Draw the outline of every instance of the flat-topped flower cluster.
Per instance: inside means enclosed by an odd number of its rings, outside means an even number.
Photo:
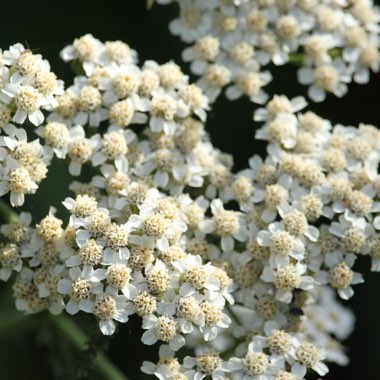
[[[45,176],[53,157],[66,160],[69,173],[78,179],[69,184],[70,195],[62,202],[70,214],[68,221],[58,218],[53,206],[43,220],[35,221],[30,213],[21,212],[17,220],[0,227],[6,242],[0,248],[0,280],[12,281],[16,308],[27,314],[48,310],[53,314],[92,313],[104,335],[114,334],[118,322],[126,324],[133,313],[141,318],[142,333],[141,340],[145,345],[161,344],[157,363],[143,362],[142,371],[162,379],[184,379],[303,380],[310,369],[324,376],[329,371],[324,361],[346,364],[348,359],[340,342],[348,337],[353,327],[353,314],[337,302],[336,295],[347,300],[353,295],[353,286],[364,281],[354,269],[357,256],[370,256],[372,271],[380,271],[380,177],[377,172],[380,161],[380,131],[374,126],[361,124],[358,128],[335,125],[306,109],[306,99],[276,95],[254,112],[254,120],[261,123],[255,138],[267,141],[267,157],[251,157],[248,169],[233,174],[231,156],[214,148],[205,130],[206,113],[213,98],[201,83],[192,84],[174,61],[161,65],[153,61],[137,65],[137,53],[121,40],[103,43],[88,34],[76,40],[61,52],[62,59],[71,62],[78,72],[73,85],[65,89],[43,58],[17,44],[2,53],[0,163],[0,187],[2,196],[9,192],[12,206],[23,205],[26,194],[34,193]],[[315,21],[303,8],[315,13],[315,2],[276,1],[260,3],[263,15],[281,20],[298,16],[311,23]],[[210,1],[205,16],[217,11],[234,19],[232,11],[253,5],[249,1],[220,6],[219,1]],[[323,9],[355,14],[356,4],[325,1]],[[92,177],[88,182],[80,182],[82,166],[88,166]],[[182,6],[200,8],[203,2],[181,2]],[[194,352],[193,356],[182,354],[182,346]],[[362,7],[370,2],[359,1]]]
[[[182,53],[183,60],[191,63],[191,71],[200,77],[198,83],[213,102],[225,86],[227,98],[234,100],[244,95],[259,104],[265,103],[268,97],[262,88],[272,80],[271,72],[261,70],[269,64],[282,65],[288,62],[294,62],[301,66],[298,71],[298,82],[309,86],[308,93],[309,97],[316,102],[324,101],[327,92],[342,97],[347,91],[347,83],[353,81],[363,84],[368,82],[371,71],[378,72],[380,60],[379,49],[379,30],[380,12],[372,0],[216,0],[207,1],[197,0],[155,0],[159,4],[178,3],[179,15],[169,25],[170,32],[189,45]]]

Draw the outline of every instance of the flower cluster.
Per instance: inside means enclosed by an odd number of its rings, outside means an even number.
[[[267,96],[262,87],[269,83],[272,78],[270,72],[261,70],[270,63],[282,65],[288,62],[299,64],[298,79],[301,84],[310,85],[308,92],[311,99],[317,102],[323,101],[328,92],[340,97],[347,92],[347,84],[353,80],[358,83],[368,83],[370,71],[378,72],[380,60],[379,51],[379,31],[380,11],[371,0],[328,0],[324,1],[308,0],[219,0],[212,1],[166,0],[156,0],[158,4],[178,3],[179,16],[169,24],[170,33],[180,37],[182,41],[191,45],[184,50],[182,56],[184,61],[191,62],[191,71],[200,77],[198,83],[205,91],[211,100],[215,100],[222,88],[227,86],[226,97],[233,100],[243,95],[247,96],[254,102],[261,104],[265,103]]]
[[[347,358],[340,343],[352,331],[353,315],[338,303],[335,294],[346,300],[353,295],[353,285],[363,282],[362,276],[353,269],[358,255],[370,255],[373,271],[380,271],[380,178],[378,174],[380,159],[380,131],[373,126],[362,124],[358,128],[335,125],[310,111],[303,111],[307,104],[302,97],[291,99],[279,94],[268,100],[258,91],[265,106],[254,113],[254,120],[263,124],[256,132],[256,138],[267,141],[267,157],[251,157],[248,169],[232,173],[232,158],[213,147],[204,128],[209,101],[214,99],[202,77],[198,85],[189,83],[188,78],[173,61],[163,65],[149,60],[138,67],[136,52],[120,40],[104,43],[87,34],[62,51],[61,56],[79,72],[72,85],[64,90],[58,79],[46,99],[30,113],[19,108],[18,94],[26,89],[37,92],[37,78],[40,73],[55,79],[42,58],[16,45],[3,54],[4,72],[10,75],[1,90],[5,118],[0,136],[0,195],[9,191],[11,204],[17,206],[24,202],[24,194],[35,192],[53,157],[66,160],[70,174],[78,179],[83,165],[90,166],[92,177],[88,182],[73,181],[69,187],[73,194],[62,202],[70,214],[68,222],[58,218],[53,207],[42,220],[33,223],[31,214],[20,212],[19,219],[1,227],[6,242],[0,247],[0,280],[12,280],[17,309],[28,314],[48,310],[54,314],[88,313],[95,317],[103,334],[110,335],[116,331],[115,321],[125,324],[133,314],[141,318],[142,342],[148,346],[161,342],[158,362],[143,362],[142,371],[162,379],[184,379],[303,380],[310,369],[323,376],[329,371],[323,360],[345,365]],[[187,50],[186,57],[199,52],[203,43],[218,50],[208,61],[221,57],[216,65],[198,61],[192,66],[225,70],[233,81],[240,76],[263,75],[250,70],[258,66],[251,44],[242,41],[239,30],[243,17],[261,17],[266,25],[276,25],[278,53],[282,56],[296,50],[294,39],[280,37],[281,25],[293,20],[299,31],[297,48],[317,22],[322,29],[322,21],[332,12],[355,23],[369,2],[324,1],[323,6],[312,1],[238,1],[230,2],[209,1],[193,34],[187,31],[198,47]],[[46,119],[41,115],[38,128],[31,131],[16,127],[9,121],[22,124],[28,115],[33,124],[41,106],[50,112]],[[196,19],[205,2],[180,1],[188,13],[184,20]],[[235,27],[213,37],[204,36],[213,27],[230,24]],[[362,20],[368,39],[376,25]],[[229,61],[246,55],[249,48],[253,51],[246,63]],[[339,22],[336,38],[349,29],[346,24]],[[250,37],[261,38],[263,31],[250,31]],[[232,53],[231,57],[219,50],[219,44]],[[237,94],[236,82],[227,92]],[[40,139],[27,142],[34,132]],[[180,350],[184,345],[188,350],[185,358]],[[350,52],[339,44],[344,56]],[[260,5],[253,16],[252,5]],[[327,54],[323,64],[331,64]]]

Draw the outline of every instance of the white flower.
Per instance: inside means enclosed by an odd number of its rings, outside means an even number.
[[[152,345],[159,340],[166,342],[172,350],[176,351],[185,345],[185,340],[183,336],[178,333],[178,324],[176,320],[165,316],[157,317],[153,315],[143,317],[143,321],[142,328],[147,330],[141,337],[142,342],[147,345]]]
[[[94,270],[91,266],[84,266],[82,270],[78,267],[74,267],[69,270],[69,275],[70,279],[63,279],[58,282],[57,287],[59,293],[69,296],[69,300],[66,305],[66,311],[71,315],[75,314],[79,311],[91,312],[92,305],[91,296],[93,294],[102,294],[103,290],[103,285],[101,282],[105,277],[106,269],[98,269]]]
[[[301,84],[307,85],[311,85],[308,90],[308,94],[311,99],[316,102],[322,102],[326,96],[326,92],[331,92],[338,97],[344,96],[348,90],[347,83],[351,82],[351,79],[347,72],[347,68],[343,61],[336,59],[330,64],[324,64],[313,69],[309,68],[301,68],[298,72],[298,79]]]

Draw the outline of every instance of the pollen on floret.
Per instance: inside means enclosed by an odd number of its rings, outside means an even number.
[[[75,162],[83,164],[84,163],[88,161],[91,157],[92,153],[92,149],[91,142],[87,139],[83,138],[85,139],[81,139],[73,141],[69,144],[68,149],[68,155],[71,160]]]
[[[25,225],[24,224],[17,221],[10,223],[6,232],[3,232],[6,237],[13,243],[17,243],[17,244],[25,242],[29,240],[31,233],[31,232],[30,228]]]
[[[202,311],[199,302],[193,297],[184,297],[186,298],[182,298],[178,301],[177,312],[177,316],[191,322],[196,322],[199,318],[199,317],[202,313]]]
[[[247,264],[238,266],[233,273],[233,278],[237,285],[242,288],[246,288],[251,286],[255,284],[262,272],[262,265],[259,261],[254,261]]]
[[[362,230],[357,227],[351,227],[344,233],[343,240],[344,245],[347,250],[355,253],[359,253],[360,251],[364,246],[366,242],[366,237]]]
[[[253,186],[252,185],[252,180],[244,176],[239,176],[233,181],[232,185],[231,185],[234,196],[239,202],[243,202],[248,200],[254,190]]]
[[[231,58],[234,62],[238,64],[243,65],[247,64],[252,58],[254,54],[254,50],[253,46],[248,43],[244,41],[242,41],[233,46],[230,51]]]
[[[214,23],[214,27],[217,31],[221,33],[225,33],[234,31],[237,27],[238,23],[238,19],[234,17],[227,14],[219,13],[218,13],[215,19]]]
[[[250,13],[246,16],[247,28],[249,31],[258,32],[262,32],[266,29],[268,21],[265,13],[258,10],[254,8]]]
[[[104,213],[99,211],[96,211],[89,216],[88,224],[87,228],[93,235],[98,236],[104,235],[109,228],[111,223],[110,219],[108,215]]]
[[[112,224],[109,224],[104,233],[106,239],[107,245],[116,250],[123,247],[127,246],[128,242],[129,234],[129,232],[125,225],[123,224],[120,225],[115,223],[110,223]]]
[[[275,273],[274,278],[274,285],[277,289],[286,290],[292,290],[299,287],[299,286],[301,282],[301,277],[298,273],[296,269],[293,265],[288,265],[278,269]]]
[[[55,242],[47,242],[42,246],[36,254],[37,259],[41,262],[41,264],[47,267],[49,267],[57,265],[61,262],[60,259],[60,253],[57,248]]]
[[[306,41],[304,45],[304,49],[306,54],[312,58],[315,59],[319,59],[321,58],[327,53],[328,49],[328,45],[327,45],[325,40],[322,36],[316,35],[312,36],[310,36]]]
[[[144,202],[145,199],[148,192],[148,190],[147,186],[143,183],[135,182],[133,182],[128,186],[127,191],[127,198],[129,202],[135,205],[139,205]]]
[[[173,245],[175,246],[171,246],[165,251],[161,252],[160,257],[161,260],[166,264],[170,264],[174,261],[175,261],[186,258],[187,254],[186,253],[181,247],[177,246]]]
[[[122,134],[116,131],[112,131],[114,132],[105,133],[102,138],[102,143],[101,150],[106,157],[110,160],[113,160],[122,155],[126,154],[128,150],[127,144]]]
[[[269,363],[269,361],[267,355],[261,352],[248,352],[242,360],[243,367],[244,373],[250,376],[260,375],[264,373],[266,370]]]
[[[57,113],[64,118],[70,118],[74,116],[77,112],[79,104],[79,101],[77,97],[72,93],[68,91],[57,97],[58,105],[56,109]]]
[[[78,246],[76,240],[76,231],[72,226],[68,225],[64,231],[63,234],[63,239],[64,241],[69,247],[74,248],[78,248]]]
[[[235,234],[239,229],[239,219],[237,213],[233,211],[227,210],[223,210],[225,211],[222,211],[216,215],[214,215],[215,227],[215,233],[219,236],[225,236]]]
[[[223,316],[223,313],[221,309],[211,302],[203,301],[200,306],[204,314],[205,320],[205,324],[208,326],[213,326],[220,322]]]
[[[121,41],[117,40],[118,41],[106,41],[105,44],[106,50],[109,57],[118,64],[128,63],[131,59],[132,55],[129,45]]]
[[[91,294],[91,287],[92,289],[91,283],[89,280],[81,279],[76,279],[72,284],[70,292],[70,297],[74,299],[74,300],[78,302],[82,300],[85,300],[89,298]]]
[[[376,16],[371,3],[364,1],[355,1],[357,2],[353,2],[353,6],[350,9],[351,13],[364,24],[370,23],[373,22]]]
[[[325,64],[325,65],[318,66],[314,71],[313,76],[314,74],[314,81],[316,86],[322,89],[327,91],[331,91],[335,88],[338,83],[339,79],[339,76],[337,71],[333,66]]]
[[[1,103],[0,106],[0,128],[7,124],[11,119],[11,112],[9,108],[5,104]]]
[[[91,39],[87,38],[85,36],[78,39],[75,39],[73,44],[73,48],[78,57],[80,61],[90,60],[93,58],[96,52],[96,46]]]
[[[108,267],[106,273],[106,278],[109,285],[117,289],[122,289],[126,286],[127,286],[131,279],[131,269],[124,264],[120,263],[116,263],[118,264],[113,264]]]
[[[141,80],[139,85],[138,92],[141,96],[145,97],[149,96],[152,92],[158,89],[160,84],[160,80],[158,74],[151,70],[141,71],[140,78]]]
[[[38,109],[40,104],[41,96],[39,92],[34,88],[29,86],[25,86],[20,89],[15,98],[15,103],[17,108],[24,111],[28,112],[32,112]]]
[[[252,257],[259,261],[264,262],[269,258],[270,254],[270,248],[259,245],[256,239],[251,239],[247,241],[246,246],[247,250],[251,253]]]
[[[273,330],[271,335],[268,339],[268,343],[270,350],[274,353],[284,354],[288,352],[291,345],[291,336],[283,330]]]
[[[128,174],[116,171],[117,172],[112,173],[107,179],[106,177],[106,189],[108,194],[111,195],[116,195],[120,193],[120,191],[124,190],[127,188],[130,183],[130,179],[128,175]]]
[[[268,125],[268,133],[269,141],[273,142],[277,144],[281,145],[283,141],[287,138],[293,138],[293,140],[296,136],[295,132],[289,124],[283,122],[283,120],[279,118],[275,118],[275,119],[271,121]]]
[[[257,171],[256,178],[257,176],[257,182],[261,184],[262,185],[271,185],[275,183],[277,178],[277,170],[275,166],[270,164],[263,164]]]
[[[225,269],[224,269],[217,267],[216,267],[213,274],[213,277],[219,281],[219,288],[222,290],[226,289],[232,282],[232,280],[228,275]]]
[[[285,202],[288,199],[289,195],[288,190],[286,189],[282,186],[278,184],[273,184],[275,185],[267,185],[266,187],[265,200],[265,204],[267,208],[273,209]]]
[[[284,224],[286,230],[291,234],[297,236],[302,235],[307,231],[308,225],[307,220],[305,216],[301,211],[294,209],[293,210],[283,217],[282,221]]]
[[[374,67],[379,61],[379,54],[377,46],[373,44],[368,44],[362,48],[360,53],[359,60],[360,64],[361,64],[366,67]]]
[[[210,246],[206,240],[194,238],[195,239],[192,239],[187,242],[186,251],[187,251],[192,254],[201,256],[203,258],[208,258],[208,254],[210,249]]]
[[[275,118],[278,114],[283,113],[292,113],[292,107],[291,103],[287,97],[283,95],[276,95],[267,103],[266,108],[268,113],[271,119]]]
[[[236,77],[236,84],[242,93],[248,96],[254,96],[258,94],[261,88],[261,82],[260,77],[257,73],[251,72],[247,73],[243,73]]]
[[[363,160],[363,161],[367,159],[372,150],[371,144],[368,141],[361,137],[356,137],[349,141],[347,148],[348,152],[356,159],[359,160]]]
[[[336,266],[330,269],[329,272],[329,281],[331,286],[337,289],[343,289],[348,287],[351,283],[353,275],[353,272],[348,266],[345,262],[341,262]]]
[[[137,271],[142,269],[153,262],[154,260],[154,250],[149,248],[137,246],[134,246],[131,251],[131,252],[130,256],[128,260],[128,264],[132,269],[137,270]]]
[[[318,8],[317,15],[317,21],[319,25],[323,32],[331,32],[333,31],[340,25],[341,21],[339,14],[332,9],[332,8],[325,6]]]
[[[376,238],[377,239],[372,240],[369,245],[370,251],[371,252],[369,252],[372,257],[376,259],[380,258],[380,239]]]
[[[144,224],[144,228],[145,232],[147,235],[152,237],[159,238],[164,235],[168,227],[169,222],[165,217],[158,213],[152,213],[145,219]]]
[[[187,118],[182,123],[184,128],[178,132],[175,137],[175,142],[179,149],[184,153],[189,153],[194,149],[201,139],[204,133],[204,128],[203,124],[196,120],[191,118]]]
[[[97,297],[94,305],[93,312],[93,313],[98,320],[110,320],[114,318],[115,317],[117,313],[116,300],[112,296],[105,294],[104,294]]]
[[[355,189],[362,189],[363,187],[372,183],[372,180],[369,174],[367,169],[363,167],[359,168],[358,168],[351,173],[350,179],[352,184]]]
[[[189,268],[186,273],[184,277],[184,280],[190,284],[193,287],[198,290],[200,290],[204,288],[204,287],[207,283],[210,277],[210,273],[208,269],[204,266],[194,266],[193,268]]]
[[[304,129],[310,132],[318,132],[323,126],[324,122],[322,118],[317,115],[314,112],[308,111],[303,114],[299,115],[299,126]]]
[[[342,200],[346,198],[352,190],[352,186],[349,181],[345,178],[341,177],[330,177],[329,179],[328,177],[329,185],[329,193],[333,200]]]
[[[162,316],[157,319],[156,330],[157,339],[167,342],[171,341],[176,335],[177,333],[177,323],[174,319],[164,316]]]
[[[130,123],[134,114],[135,109],[134,108],[132,103],[127,100],[122,100],[112,104],[109,111],[109,116],[111,123],[115,124],[122,127],[127,127]]]
[[[204,77],[207,83],[214,87],[223,87],[229,83],[231,79],[231,73],[229,69],[225,66],[217,64],[213,64],[215,65],[210,65],[207,69],[204,75]]]
[[[227,185],[229,181],[231,176],[231,172],[230,171],[225,165],[221,164],[217,164],[211,167],[210,168],[210,182],[214,185],[219,188],[221,188]]]
[[[323,154],[323,166],[329,171],[337,172],[341,171],[345,169],[347,165],[347,163],[344,152],[340,149],[331,147],[326,150]]]
[[[7,269],[11,269],[15,267],[21,263],[21,259],[19,250],[16,244],[7,244],[3,246],[0,246],[0,263],[2,267]]]
[[[180,98],[188,105],[191,107],[201,107],[204,101],[204,96],[202,91],[201,88],[194,84],[190,84],[183,86],[179,92],[179,94]]]
[[[352,210],[353,211],[360,216],[364,216],[368,215],[371,211],[372,206],[373,202],[372,198],[370,197],[366,194],[358,190],[354,190],[350,192],[349,192],[347,200],[348,200],[349,205]]]
[[[177,86],[181,81],[184,75],[181,70],[180,66],[179,66],[173,62],[169,62],[167,63],[162,65],[158,68],[158,72],[160,83],[164,88],[171,88]]]
[[[314,366],[320,359],[321,353],[320,355],[320,351],[316,346],[309,342],[304,342],[298,349],[296,352],[296,360],[301,364],[309,368]]]
[[[292,251],[294,247],[295,241],[294,237],[288,232],[286,231],[279,231],[272,234],[271,241],[270,251],[274,254],[283,255],[281,256],[286,256]]]
[[[55,148],[61,148],[67,146],[69,138],[69,132],[66,125],[62,123],[58,122],[51,122],[46,125],[44,131],[44,137],[46,144],[50,145]]]
[[[291,373],[287,372],[280,370],[282,371],[279,371],[275,378],[275,380],[296,380],[296,376]]]
[[[169,272],[165,269],[153,269],[149,274],[146,279],[146,282],[149,289],[154,295],[158,295],[163,293],[168,289],[170,278]]]
[[[95,198],[87,195],[86,194],[82,195],[78,194],[76,198],[72,208],[72,211],[76,216],[83,217],[89,216],[91,214],[96,210],[97,206],[97,202]]]
[[[309,194],[302,197],[301,200],[302,207],[304,214],[306,217],[308,221],[312,222],[316,220],[322,215],[323,203],[321,199],[317,196],[313,194]]]
[[[57,86],[57,78],[55,74],[51,72],[46,72],[40,71],[36,73],[34,80],[33,85],[41,94],[45,95],[49,95],[53,93]]]
[[[157,307],[157,298],[145,291],[143,291],[135,297],[132,300],[136,314],[137,314],[141,317],[152,314],[156,311]]]
[[[207,353],[209,354],[204,354],[196,356],[196,358],[195,358],[198,370],[207,375],[212,375],[216,370],[220,368],[222,361],[222,360],[217,353]]]
[[[124,74],[120,73],[115,76],[112,82],[113,88],[116,95],[119,99],[125,99],[133,93],[137,92],[140,84],[140,78],[134,73],[127,73],[129,74],[124,73]]]
[[[97,88],[90,86],[85,86],[80,90],[79,101],[79,107],[81,111],[86,112],[94,112],[100,108],[102,101],[102,97],[100,92]]]
[[[174,118],[176,110],[176,105],[177,107],[176,101],[172,96],[168,95],[163,95],[162,97],[156,98],[152,100],[152,114],[158,117],[161,117],[165,119],[165,120],[172,121]]]
[[[102,258],[102,256],[103,248],[93,239],[88,239],[85,243],[80,249],[79,252],[79,256],[80,260],[83,265],[89,265],[93,266],[99,264]]]
[[[213,61],[219,53],[219,41],[217,38],[210,36],[206,36],[197,40],[197,41],[195,45],[195,49],[202,59],[210,61]]]
[[[34,189],[34,184],[29,173],[27,169],[23,167],[19,167],[12,170],[8,173],[7,183],[11,192],[22,193],[28,193]]]
[[[16,71],[20,72],[21,75],[26,76],[31,76],[35,74],[39,71],[39,65],[40,57],[36,55],[35,55],[29,50],[24,50],[20,55],[15,64],[15,67]]]
[[[53,215],[49,215],[40,221],[40,222],[36,227],[37,232],[39,237],[44,241],[47,242],[51,242],[55,241],[62,235],[63,231],[62,226],[63,222],[61,219],[57,218]]]
[[[296,38],[299,34],[300,32],[298,24],[296,18],[290,15],[285,15],[287,16],[281,16],[278,20],[276,24],[276,31],[278,36],[282,39],[292,39]]]
[[[174,167],[175,163],[175,156],[174,152],[168,149],[159,149],[154,152],[154,157],[156,164],[157,168],[162,170],[169,171]]]

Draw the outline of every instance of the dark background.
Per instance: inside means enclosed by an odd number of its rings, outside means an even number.
[[[101,40],[122,40],[138,51],[140,60],[153,59],[162,64],[172,59],[181,65],[185,73],[189,74],[188,65],[181,63],[180,55],[184,46],[179,39],[168,32],[168,23],[177,13],[177,5],[155,6],[148,12],[145,7],[145,0],[71,1],[57,1],[36,0],[32,1],[9,1],[1,3],[0,48],[4,50],[10,45],[19,42],[42,55],[50,61],[53,71],[69,85],[73,77],[68,66],[61,62],[58,55],[60,50],[79,36],[90,33]],[[8,380],[37,379],[75,379],[74,374],[77,366],[85,367],[86,361],[90,361],[90,355],[82,356],[70,348],[67,342],[55,333],[46,316],[34,318],[33,328],[23,328],[22,324],[8,329],[0,328],[0,379]],[[330,374],[324,378],[329,380],[380,379],[380,274],[368,272],[369,260],[361,259],[357,269],[365,274],[366,283],[356,287],[354,299],[344,303],[354,309],[357,319],[355,331],[348,341],[350,364],[342,368],[331,366]],[[226,101],[222,95],[209,114],[207,128],[215,145],[222,150],[234,155],[236,170],[244,168],[252,155],[256,153],[263,154],[265,146],[253,139],[255,126],[252,120],[254,105],[245,99],[233,102]],[[311,104],[310,109],[333,122],[348,125],[357,125],[361,122],[379,125],[379,103],[380,75],[373,75],[370,84],[363,86],[352,84],[349,93],[342,100],[330,95],[322,105]],[[132,322],[122,326],[118,334],[110,340],[101,340],[100,345],[109,345],[108,355],[130,379],[141,379],[138,369],[144,359],[155,359],[154,349],[148,349],[139,340],[140,333],[137,321]],[[36,195],[27,198],[25,209],[30,210],[37,222],[48,212],[48,205],[54,205],[63,217],[63,212],[60,203],[68,194],[67,187],[70,180],[62,163],[55,163],[47,180],[43,182]],[[306,94],[305,89],[296,83],[296,67],[283,67],[274,69],[274,81],[266,88],[271,95],[285,93],[290,97]],[[8,288],[0,283],[0,321],[8,316],[2,311],[12,303]],[[94,325],[92,321],[77,320],[91,336]],[[102,378],[92,373],[91,379]]]

